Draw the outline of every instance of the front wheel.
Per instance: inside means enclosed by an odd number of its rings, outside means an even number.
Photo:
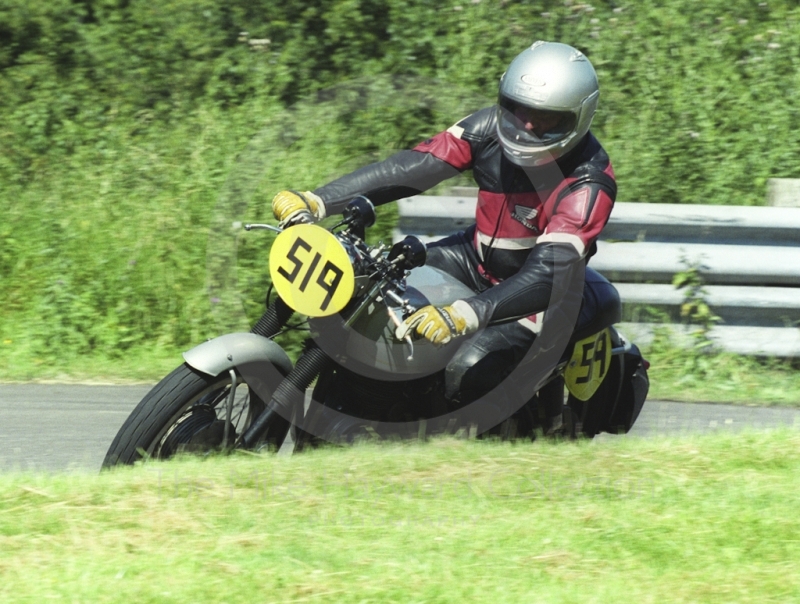
[[[123,424],[111,445],[103,462],[103,469],[122,464],[132,464],[143,457],[165,459],[181,452],[205,453],[221,449],[226,442],[230,447],[265,407],[265,403],[237,373],[235,397],[229,411],[229,401],[232,381],[229,371],[216,376],[209,376],[184,363],[166,377],[146,395]],[[288,430],[289,422],[277,414],[260,444],[280,445]],[[264,389],[259,387],[259,394],[264,395]],[[230,410],[230,423],[226,422]]]

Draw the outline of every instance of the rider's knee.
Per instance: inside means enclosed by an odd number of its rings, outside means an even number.
[[[474,345],[458,353],[445,368],[445,393],[447,399],[458,405],[466,404],[484,396],[496,388],[502,381],[510,369],[509,365],[511,360],[503,350],[488,350],[481,346]]]

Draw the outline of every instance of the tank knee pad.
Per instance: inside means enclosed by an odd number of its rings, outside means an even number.
[[[507,340],[500,334],[491,335],[485,331],[479,341],[467,342],[445,368],[445,394],[447,399],[460,404],[466,404],[478,399],[497,387],[515,366],[514,352],[509,350]]]

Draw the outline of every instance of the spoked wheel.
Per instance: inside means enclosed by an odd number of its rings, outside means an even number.
[[[131,464],[145,456],[149,458],[165,459],[182,452],[203,454],[233,446],[237,439],[264,409],[267,392],[260,386],[258,394],[237,374],[234,400],[230,400],[232,378],[227,371],[215,377],[204,374],[185,364],[176,369],[151,390],[128,417],[109,448],[103,463],[104,469],[119,464]],[[277,415],[258,446],[279,446],[288,432],[289,422]]]

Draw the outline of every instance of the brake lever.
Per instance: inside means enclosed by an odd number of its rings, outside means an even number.
[[[267,224],[245,224],[244,227],[245,230],[248,231],[256,229],[260,229],[271,230],[280,233],[285,229]]]
[[[405,335],[404,341],[408,344],[409,348],[409,353],[405,360],[412,361],[414,356],[414,348],[413,341],[409,333]],[[395,313],[392,308],[387,305],[387,312],[391,320],[398,329],[403,325],[403,322],[399,319]]]
[[[414,307],[406,300],[401,297],[395,292],[391,290],[387,290],[384,295],[384,301],[389,298],[403,309],[405,316],[415,313],[417,309]],[[401,327],[403,323],[397,316],[391,307],[386,302],[387,311],[390,317],[390,318],[397,328]],[[411,361],[413,360],[414,351],[413,340],[408,333],[403,340],[408,344],[410,351],[406,359],[406,360]]]

